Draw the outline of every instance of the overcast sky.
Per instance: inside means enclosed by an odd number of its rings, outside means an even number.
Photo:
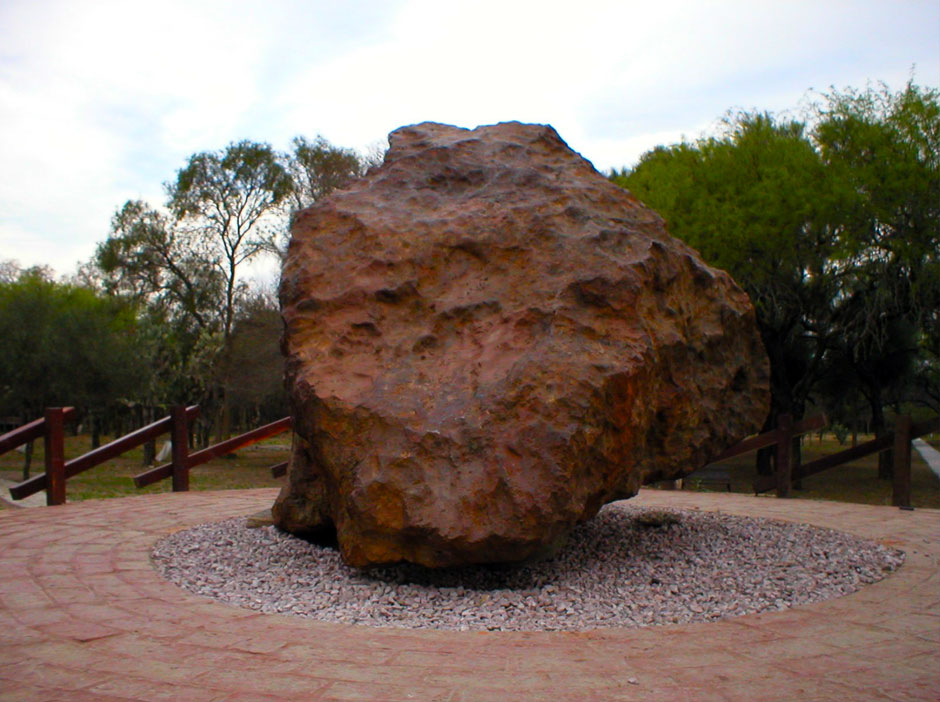
[[[566,141],[601,170],[632,164],[653,146],[698,137],[731,108],[783,111],[798,108],[809,89],[864,87],[868,81],[883,81],[898,91],[912,74],[922,87],[940,85],[940,2],[936,0],[859,0],[633,1],[399,0],[213,1],[193,0],[0,0],[0,259],[17,259],[22,265],[49,264],[60,273],[71,273],[107,237],[111,214],[129,198],[163,203],[163,183],[172,179],[189,155],[247,138],[286,150],[293,135],[322,135],[337,145],[368,149],[400,125],[430,120],[470,127],[509,120],[551,123]]]

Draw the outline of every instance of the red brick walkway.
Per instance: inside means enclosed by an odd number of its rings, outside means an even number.
[[[273,502],[272,489],[230,492],[165,494],[0,512],[0,700],[95,702],[126,700],[222,701],[437,700],[454,702],[524,700],[634,700],[674,702],[724,700],[940,700],[940,512],[717,494],[645,491],[634,500],[645,505],[692,508],[799,521],[845,530],[905,549],[908,560],[894,575],[853,595],[784,612],[749,616],[701,625],[582,632],[474,633],[381,629],[320,623],[286,616],[257,614],[191,595],[159,578],[147,559],[152,544],[164,534],[194,524],[255,512]]]

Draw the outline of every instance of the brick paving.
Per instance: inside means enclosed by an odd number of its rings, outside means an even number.
[[[153,495],[0,512],[0,701],[116,702],[129,700],[207,702],[438,700],[442,702],[502,702],[506,700],[632,700],[680,702],[791,700],[940,700],[940,512],[720,494],[644,490],[634,501],[643,505],[716,511],[805,522],[855,533],[906,550],[906,563],[893,575],[852,595],[786,611],[685,626],[567,632],[466,632],[377,629],[250,612],[192,595],[161,579],[150,566],[149,549],[160,536],[196,524],[251,513],[271,505],[274,489]]]

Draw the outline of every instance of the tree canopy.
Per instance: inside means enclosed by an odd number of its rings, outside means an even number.
[[[256,257],[278,253],[286,246],[287,221],[295,209],[309,204],[364,173],[369,161],[352,150],[334,146],[320,136],[313,141],[297,136],[290,154],[280,154],[267,144],[245,141],[230,144],[222,150],[194,153],[166,187],[167,198],[163,208],[140,201],[128,201],[113,215],[110,236],[98,246],[95,258],[85,276],[111,294],[128,296],[140,305],[141,338],[155,365],[161,369],[147,394],[148,402],[200,401],[209,413],[219,411],[226,427],[233,400],[266,404],[273,398],[284,399],[278,387],[262,390],[257,383],[272,382],[269,346],[276,349],[277,328],[271,324],[275,303],[245,282],[244,266]],[[258,328],[272,335],[272,343],[265,347],[258,339]],[[252,392],[242,392],[239,381],[252,374]],[[259,353],[247,356],[241,346],[250,345]]]
[[[293,152],[287,160],[293,183],[293,204],[296,210],[307,207],[335,190],[342,188],[352,180],[365,174],[370,162],[355,150],[335,146],[319,135],[312,142],[299,135],[292,140]]]
[[[879,85],[820,94],[800,119],[758,111],[730,113],[715,134],[646,152],[635,167],[610,174],[665,218],[670,232],[699,250],[707,262],[728,271],[750,295],[771,364],[773,405],[769,425],[784,411],[800,417],[810,404],[823,405],[836,418],[851,417],[864,405],[876,431],[885,425],[884,409],[914,401],[940,412],[940,94],[910,83],[897,93]],[[244,267],[256,257],[284,251],[290,216],[364,174],[377,159],[317,138],[295,137],[289,153],[279,153],[269,145],[245,140],[191,155],[168,184],[162,205],[132,199],[118,208],[94,258],[74,281],[55,283],[48,269],[21,270],[13,261],[0,263],[0,412],[36,415],[49,404],[91,406],[125,400],[154,406],[186,401],[204,403],[207,415],[231,406],[242,414],[272,411],[284,402],[276,344],[280,323],[272,296],[248,284]]]
[[[751,296],[772,368],[773,415],[786,411],[801,417],[808,401],[835,403],[850,387],[866,397],[876,430],[883,426],[885,403],[914,399],[930,403],[930,392],[910,393],[918,378],[925,390],[937,376],[940,232],[940,103],[937,92],[910,84],[896,94],[881,86],[823,94],[803,121],[779,118],[767,113],[740,113],[729,115],[720,134],[647,152],[634,169],[611,173],[611,177],[665,217],[670,232],[697,248],[708,262],[729,272]]]
[[[38,269],[24,271],[14,280],[0,283],[0,382],[0,412],[27,420],[39,417],[46,406],[69,405],[86,410],[107,408],[133,397],[146,370],[136,345],[137,320],[135,308],[125,300],[98,293],[90,289],[54,282]]]
[[[821,160],[800,123],[779,121],[769,114],[740,113],[729,118],[723,135],[670,147],[662,147],[644,155],[632,173],[614,178],[665,217],[670,232],[696,248],[708,262],[729,272],[749,294],[755,306],[759,328],[771,361],[774,414],[785,412],[802,414],[824,348],[814,331],[818,328],[820,304],[828,297],[825,278],[820,275],[830,252],[822,212],[826,196]]]
[[[186,233],[191,243],[202,251],[205,264],[216,270],[222,282],[222,294],[217,306],[220,312],[223,344],[229,340],[235,316],[237,297],[240,292],[238,275],[240,266],[265,250],[265,229],[278,227],[280,223],[273,215],[294,190],[293,183],[287,170],[269,145],[244,141],[231,144],[220,152],[203,152],[191,156],[187,165],[178,172],[176,181],[167,186],[168,206],[177,218],[176,229]]]

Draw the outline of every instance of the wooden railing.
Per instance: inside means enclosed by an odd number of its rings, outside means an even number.
[[[181,420],[175,420],[173,436],[173,450],[171,462],[159,466],[137,475],[133,479],[136,487],[141,488],[172,476],[174,491],[188,490],[188,471],[215,458],[229,454],[241,448],[252,445],[270,437],[290,430],[292,425],[291,417],[286,417],[189,455],[185,438],[187,429]],[[173,418],[177,416],[179,408],[174,408]],[[181,432],[182,439],[177,440],[177,431]]]
[[[170,432],[172,450],[170,462],[135,476],[134,483],[139,488],[166,478],[172,478],[172,490],[176,492],[189,490],[189,471],[195,467],[277,434],[291,430],[291,418],[287,417],[194,453],[188,453],[189,422],[199,416],[199,406],[174,406],[170,415],[67,462],[64,458],[64,421],[74,415],[74,408],[49,408],[44,417],[0,436],[0,455],[40,436],[45,437],[45,472],[12,486],[9,493],[15,501],[46,489],[48,505],[64,504],[66,500],[66,480],[156,438]]]
[[[47,467],[46,472],[10,487],[12,498],[18,500],[45,489],[47,493],[47,504],[56,505],[65,503],[65,481],[70,478],[141,445],[173,429],[173,417],[169,416],[150,424],[74,459],[64,462],[63,443],[61,433],[50,442],[54,456],[51,465],[48,452],[46,457]],[[179,408],[186,420],[197,417],[199,413],[198,405],[187,408]]]
[[[207,462],[291,429],[291,417],[286,417],[238,436],[193,453],[188,450],[189,422],[199,416],[199,406],[175,406],[168,416],[74,459],[64,460],[64,422],[74,417],[75,411],[73,407],[47,408],[44,417],[0,436],[0,455],[41,437],[45,443],[45,472],[10,487],[10,493],[15,501],[46,489],[48,506],[62,504],[66,501],[66,480],[168,432],[171,436],[172,458],[170,462],[143,472],[133,478],[135,485],[140,488],[171,477],[173,491],[189,490],[189,470]],[[911,440],[940,429],[940,417],[916,423],[908,416],[897,416],[894,431],[852,448],[799,465],[794,465],[791,449],[793,438],[825,427],[829,422],[823,414],[793,423],[790,415],[781,415],[775,430],[747,438],[726,450],[709,465],[770,446],[776,446],[775,472],[771,476],[757,475],[754,482],[754,493],[776,490],[777,497],[789,497],[793,482],[867,455],[894,448],[893,504],[909,510],[911,501]],[[270,468],[275,477],[285,475],[286,462]]]
[[[64,428],[65,422],[74,418],[75,410],[72,406],[71,407],[47,408],[43,417],[0,436],[0,455],[41,437],[44,439],[44,456],[46,472],[50,479],[43,483],[44,488],[48,482],[47,497],[47,505],[61,504],[65,502],[64,451]]]
[[[859,458],[893,448],[893,471],[892,504],[906,510],[911,507],[911,442],[915,439],[930,433],[940,430],[940,417],[913,423],[910,416],[900,415],[896,417],[894,430],[872,440],[837,453],[822,457],[797,467],[795,472],[789,464],[785,466],[787,489],[792,482],[849,462]],[[780,466],[778,462],[778,476],[756,476],[754,484],[755,493],[766,492],[776,487],[780,497]],[[788,489],[783,497],[789,495]]]
[[[795,462],[792,455],[792,440],[800,435],[824,428],[829,424],[824,414],[793,423],[789,415],[780,415],[777,429],[748,438],[726,450],[708,466],[713,466],[725,460],[770,446],[776,446],[774,474],[770,475],[756,475],[753,485],[755,495],[775,489],[777,497],[785,498],[790,496],[793,483],[805,478],[865,456],[893,448],[893,469],[892,504],[904,509],[911,509],[911,441],[932,432],[940,430],[940,417],[916,423],[908,416],[902,415],[897,417],[894,431],[854,447],[802,464]],[[694,479],[695,472],[690,477]]]
[[[771,446],[776,446],[775,467],[775,475],[769,477],[773,482],[769,489],[776,488],[777,497],[789,497],[793,476],[791,451],[792,439],[827,426],[828,420],[824,414],[802,420],[794,424],[789,414],[784,414],[779,416],[777,429],[746,439],[724,451],[713,463]]]

